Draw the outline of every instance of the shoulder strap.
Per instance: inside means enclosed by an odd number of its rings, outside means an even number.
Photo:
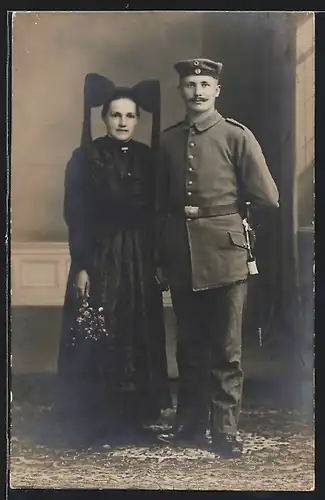
[[[241,128],[242,130],[246,130],[245,126],[239,122],[234,119],[230,118],[225,118],[226,122],[231,123],[231,124]]]

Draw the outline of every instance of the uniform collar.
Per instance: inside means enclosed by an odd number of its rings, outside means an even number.
[[[222,119],[222,115],[216,110],[213,110],[212,112],[207,115],[202,119],[198,118],[198,119],[192,122],[189,122],[188,118],[185,119],[184,126],[185,129],[190,129],[188,128],[195,127],[199,132],[204,131],[213,126],[217,123]]]

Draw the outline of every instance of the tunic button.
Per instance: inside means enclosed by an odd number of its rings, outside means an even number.
[[[192,167],[191,167],[189,167],[189,171],[191,171],[192,173],[193,169]]]
[[[194,183],[190,180],[189,182],[188,180],[188,184],[191,185]]]
[[[189,145],[190,147],[194,147],[195,145],[195,143],[194,142],[190,142]]]
[[[192,192],[188,192],[188,195],[191,196],[192,194]]]
[[[188,159],[192,159],[195,157],[191,154],[189,154],[188,157]]]

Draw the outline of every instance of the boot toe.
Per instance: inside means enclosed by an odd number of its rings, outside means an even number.
[[[215,454],[223,458],[240,458],[243,453],[243,443],[238,440],[236,436],[226,434],[217,435],[213,436],[212,441],[212,448]]]

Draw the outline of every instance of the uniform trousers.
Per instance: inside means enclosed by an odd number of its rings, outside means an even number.
[[[209,428],[215,433],[236,435],[241,406],[243,383],[243,374],[241,362],[242,348],[242,321],[246,299],[247,289],[247,281],[202,291],[195,291],[171,287],[172,304],[178,327],[177,338],[177,361],[179,376],[178,398],[176,418],[176,427],[183,426],[194,433],[204,432]]]

